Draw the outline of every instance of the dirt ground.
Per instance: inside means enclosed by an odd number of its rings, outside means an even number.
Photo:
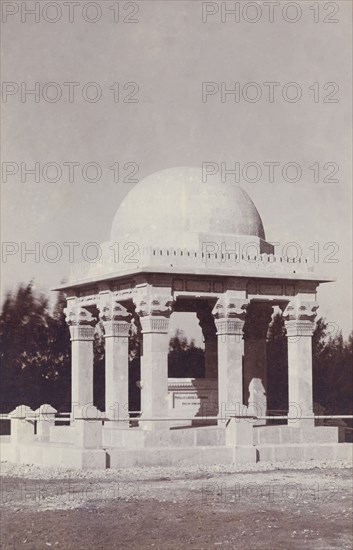
[[[352,470],[344,466],[334,467],[330,464],[293,469],[280,464],[266,470],[236,471],[233,467],[175,468],[157,468],[98,472],[81,472],[52,470],[10,465],[5,462],[2,466],[3,479],[1,490],[2,511],[1,518],[1,549],[6,550],[49,550],[131,549],[178,550],[186,548],[201,549],[272,550],[309,550],[349,549],[353,548],[352,525]]]

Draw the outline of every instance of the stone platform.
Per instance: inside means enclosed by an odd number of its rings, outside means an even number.
[[[1,436],[1,460],[16,463],[83,469],[128,468],[140,466],[181,466],[208,465],[218,463],[239,465],[244,463],[290,461],[295,462],[320,459],[353,461],[353,444],[344,442],[344,431],[337,427],[293,427],[284,425],[280,426],[255,426],[247,420],[232,422],[227,425],[148,430],[140,428],[123,427],[108,423],[79,421],[71,426],[50,426],[48,437],[28,433],[26,439],[21,441],[14,436]],[[28,431],[29,426],[24,425]]]
[[[57,467],[79,469],[106,469],[106,452],[102,449],[84,449],[76,447],[72,444],[64,444],[49,442],[51,443],[36,441],[32,443],[19,443],[15,444],[11,443],[9,436],[1,436],[1,447],[0,452],[1,460],[21,464],[32,464],[41,467]]]
[[[257,454],[257,461],[264,462],[293,461],[293,462],[328,459],[329,460],[345,460],[353,462],[353,445],[350,443],[345,443],[345,428],[329,426],[319,426],[308,428],[293,427],[285,425],[279,426],[270,426],[254,427],[253,434],[253,439]]]
[[[295,427],[285,425],[278,425],[276,426],[255,426],[253,430],[253,442],[255,446],[270,445],[274,445],[324,443],[343,443],[345,440],[345,428],[330,426]]]

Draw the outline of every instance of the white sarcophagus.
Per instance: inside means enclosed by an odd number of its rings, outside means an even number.
[[[168,378],[168,391],[169,413],[170,418],[189,419],[196,418],[200,419],[209,416],[216,416],[218,411],[218,388],[217,379],[195,378]],[[183,425],[192,423],[192,419],[188,421],[184,420]]]

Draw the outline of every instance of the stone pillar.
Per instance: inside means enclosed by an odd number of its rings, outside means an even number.
[[[131,325],[130,321],[132,316],[123,305],[117,302],[109,296],[99,305],[100,313],[100,318],[103,323],[105,334],[105,409],[106,417],[113,421],[115,420],[114,427],[129,427],[129,358],[128,354],[129,350],[129,333]]]
[[[245,298],[240,298],[232,292],[227,291],[218,301],[213,310],[217,330],[218,342],[218,385],[219,407],[219,416],[223,417],[226,411],[232,411],[238,414],[243,414],[244,410],[243,403],[243,361],[244,349],[243,330],[248,302]],[[224,426],[224,417],[219,421]]]
[[[218,359],[217,331],[212,313],[212,309],[207,305],[203,306],[200,306],[197,311],[197,316],[199,320],[199,324],[202,330],[205,344],[205,378],[210,379],[217,379],[218,373],[218,367],[217,369]]]
[[[168,408],[168,373],[169,323],[173,298],[166,288],[154,288],[147,285],[137,289],[134,301],[136,308],[136,312],[140,317],[143,338],[141,362],[141,404],[142,418],[167,418],[169,413]],[[165,429],[169,428],[168,422],[159,420],[151,422],[139,422],[142,427],[149,430]]]
[[[244,332],[244,396],[245,404],[248,405],[248,413],[257,416],[266,416],[267,412],[267,345],[266,343],[267,333],[273,309],[271,304],[261,303],[251,303],[247,310]],[[265,425],[267,420],[257,420],[254,425]]]
[[[75,434],[75,438],[74,442],[75,446],[84,449],[100,449],[102,446],[102,419],[101,421],[102,413],[92,405],[76,409],[74,426]]]
[[[16,443],[16,444],[34,442],[34,419],[35,415],[33,410],[29,406],[21,405],[11,412],[8,416],[11,420],[11,443]]]
[[[94,329],[95,320],[89,311],[75,303],[68,303],[68,307],[65,310],[66,320],[70,328],[70,332],[72,345],[72,374],[71,372],[72,414],[75,418],[75,408],[80,408],[93,403],[93,351]]]
[[[289,405],[289,414],[300,419],[288,420],[288,425],[296,427],[314,427],[312,371],[312,337],[315,326],[314,322],[317,310],[319,306],[313,301],[301,301],[300,299],[289,302],[283,314],[288,340],[288,383]],[[309,416],[311,419],[302,419]]]

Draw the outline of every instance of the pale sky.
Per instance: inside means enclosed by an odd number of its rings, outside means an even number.
[[[56,242],[64,251],[62,260],[56,263],[13,255],[3,265],[3,292],[34,277],[37,287],[47,289],[57,286],[68,271],[68,257],[64,242],[79,242],[78,256],[86,243],[108,240],[113,217],[120,203],[135,183],[115,182],[111,166],[119,162],[122,178],[131,170],[125,163],[138,164],[137,179],[171,166],[201,166],[203,162],[227,163],[227,167],[256,161],[262,168],[262,176],[257,183],[239,182],[250,195],[262,216],[267,241],[299,242],[305,256],[314,259],[314,250],[319,252],[318,271],[326,273],[338,281],[320,286],[318,314],[337,324],[346,335],[351,329],[352,248],[351,97],[352,71],[351,46],[351,2],[338,2],[337,24],[321,22],[327,13],[314,14],[310,7],[314,2],[300,2],[302,16],[295,24],[284,21],[280,10],[271,24],[262,2],[262,16],[257,23],[247,23],[241,14],[239,23],[230,20],[222,24],[220,12],[202,23],[202,1],[137,1],[139,12],[130,16],[132,8],[121,2],[121,17],[138,19],[138,23],[113,23],[112,2],[99,1],[102,18],[94,24],[84,20],[82,12],[92,19],[94,12],[84,11],[87,2],[81,2],[71,24],[65,10],[56,24],[44,21],[55,16],[54,12],[40,13],[36,24],[30,16],[22,23],[20,11],[2,24],[3,82],[13,82],[3,89],[2,161],[8,171],[24,163],[31,169],[36,161],[41,167],[40,181],[35,183],[32,175],[10,174],[2,184],[2,240],[31,249],[38,241],[41,253],[47,242]],[[248,82],[256,82],[263,97],[255,103],[242,99],[235,103],[229,95],[222,104],[220,91],[202,101],[202,82],[225,83],[229,90],[237,81],[242,89]],[[296,183],[288,183],[280,173],[287,162],[296,162],[302,168],[302,178]],[[87,163],[97,163],[103,171],[99,182],[86,182],[81,169]],[[47,181],[44,166],[49,162],[59,163],[63,175],[56,183]],[[283,100],[282,94],[294,92],[284,86],[295,81],[303,96],[296,103]],[[21,99],[21,83],[31,90],[37,81],[41,96],[36,104],[32,94]],[[268,170],[263,163],[276,161],[281,163],[273,184],[268,181]],[[67,162],[79,162],[74,181],[69,182]],[[274,103],[268,102],[268,82],[276,82]],[[324,182],[337,164],[339,183]],[[103,95],[97,102],[85,101],[83,97],[91,97],[98,89]],[[119,103],[110,88],[118,81],[120,94]],[[79,83],[71,88],[75,100],[70,103],[68,83]],[[63,97],[56,102],[49,102],[58,89]],[[320,182],[314,183],[314,172],[318,167]],[[331,251],[337,263],[327,263]],[[139,89],[135,96],[136,85],[124,86],[128,82],[138,83]],[[127,96],[139,103],[122,102]],[[96,82],[94,87],[84,86],[89,82]],[[210,2],[210,11],[218,4]],[[332,98],[339,102],[324,102]]]

